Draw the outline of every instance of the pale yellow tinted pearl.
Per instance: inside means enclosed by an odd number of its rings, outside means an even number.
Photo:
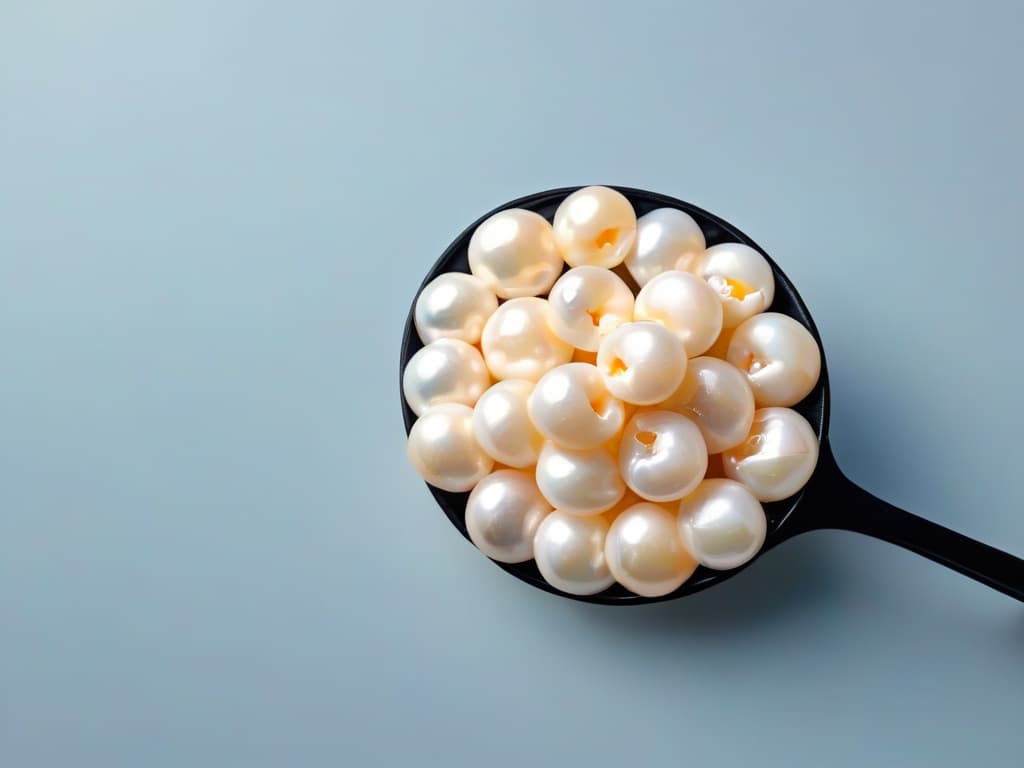
[[[637,412],[625,427],[619,449],[619,471],[629,488],[646,500],[660,502],[677,500],[692,492],[703,479],[707,466],[707,449],[698,427],[690,420],[680,414],[663,410]]]
[[[496,295],[478,278],[472,275],[458,272],[450,272],[439,276],[425,286],[416,301],[414,312],[415,327],[421,340],[426,344],[441,338],[455,338],[474,345],[478,342],[485,322],[498,307]]]
[[[528,399],[534,387],[533,382],[517,379],[508,379],[495,384],[485,391],[474,407],[473,424],[476,438],[485,451],[498,462],[514,468],[525,468],[535,465],[544,441],[528,415]]]
[[[468,491],[492,470],[493,460],[481,447],[475,438],[472,423],[473,410],[466,405],[447,403],[432,407],[414,423],[408,438],[407,451],[410,462],[419,475],[428,483],[443,490],[455,492]]]
[[[589,351],[596,351],[602,337],[618,326],[633,319],[634,297],[628,286],[615,273],[600,267],[582,266],[571,269],[560,277],[553,287],[548,298],[551,309],[551,320],[553,329],[560,338],[577,348]]]
[[[729,363],[712,357],[700,357],[690,360],[682,383],[673,395],[656,407],[681,413],[694,421],[700,430],[710,453],[718,453],[739,444],[749,433],[755,410],[755,401],[745,374]]]
[[[648,320],[660,323],[677,335],[683,344],[687,357],[695,357],[704,353],[714,342],[722,329],[723,315],[722,303],[718,296],[703,279],[693,274],[677,270],[672,270],[657,275],[642,288],[635,301],[634,318],[638,321]]]
[[[698,488],[681,502],[678,512],[678,522],[681,539],[688,552],[703,566],[718,570],[729,570],[745,564],[759,552],[765,541],[767,526],[764,510],[756,498],[740,483],[726,479],[712,479],[703,481]]]
[[[472,407],[490,384],[490,376],[483,359],[476,348],[458,339],[443,338],[429,344],[416,352],[408,362],[403,373],[403,391],[407,402],[415,414],[422,415],[429,407],[442,403],[460,403]]]
[[[575,514],[599,514],[612,508],[621,498],[625,489],[611,454],[603,448],[581,451],[561,447],[551,442],[546,442],[539,457],[536,469],[536,481],[543,495],[554,508]]]
[[[554,334],[549,321],[549,306],[546,300],[532,297],[511,299],[500,306],[485,324],[481,339],[481,345],[487,366],[496,379],[518,378],[536,381],[547,371],[559,365],[569,362],[573,354],[573,347],[560,339]]]
[[[772,407],[756,410],[750,435],[744,442],[722,455],[725,474],[730,478],[742,483],[762,502],[777,501],[790,497],[802,489],[811,478],[818,460],[819,446],[816,434],[810,424],[797,412],[787,408]]]
[[[804,326],[789,316],[777,313],[765,313],[746,320],[735,331],[729,345],[727,360],[746,373],[758,406],[788,406],[796,404],[812,391],[818,380],[821,368],[821,354],[816,340]]]
[[[631,248],[635,239],[637,220],[631,204],[621,193],[606,187],[594,186],[580,189],[568,196],[559,206],[554,216],[554,232],[555,240],[567,263],[573,267],[587,264],[611,269],[621,263]]]
[[[605,556],[608,567],[615,579],[627,589],[641,596],[658,597],[671,593],[682,585],[696,569],[698,563],[684,548],[680,539],[675,515],[658,505],[645,502],[632,506],[621,513],[611,526],[606,537]]]
[[[528,401],[530,419],[544,437],[568,448],[579,449],[597,448],[617,434],[625,421],[623,404],[608,393],[600,373],[595,366],[584,363],[569,363],[550,370],[538,381]]]
[[[509,209],[495,214],[480,224],[473,234],[468,247],[469,269],[502,299],[546,294],[560,273],[563,265],[562,257],[556,246],[551,226],[548,221],[536,213],[522,209]]]
[[[575,515],[556,510],[543,520],[537,530],[534,541],[534,556],[538,569],[546,581],[557,589],[570,594],[583,595],[596,594],[611,586],[615,581],[605,562],[604,549],[609,523],[602,515],[588,516]]]
[[[670,270],[696,271],[705,250],[705,237],[700,227],[692,217],[680,210],[669,208],[662,208],[651,211],[637,220],[637,235],[635,245],[625,259],[625,264],[638,284],[642,287],[657,275]]]
[[[651,405],[666,399],[677,389],[685,373],[687,361],[683,347],[677,336],[659,324],[651,322],[635,322],[622,325],[603,339],[598,351],[597,364],[609,392],[618,399],[638,405]]]
[[[467,531],[473,544],[487,556],[500,562],[517,563],[531,559],[534,554],[534,536],[544,517],[551,512],[551,508],[540,493],[531,474],[517,470],[505,469],[496,471],[482,479],[470,495],[466,505],[465,520]]]
[[[721,298],[723,309],[723,328],[733,328],[746,319],[768,308],[774,299],[774,277],[771,266],[759,252],[748,246],[736,243],[725,243],[707,248],[701,263],[700,274]]]

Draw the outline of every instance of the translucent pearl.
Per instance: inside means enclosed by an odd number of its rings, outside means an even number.
[[[509,469],[496,471],[482,479],[469,496],[465,511],[465,521],[468,534],[474,545],[490,558],[504,563],[519,563],[533,558],[535,534],[544,517],[551,512],[551,508],[540,493],[530,473]]]
[[[548,298],[551,309],[551,320],[553,329],[558,336],[578,349],[596,351],[602,337],[618,326],[633,319],[634,297],[628,286],[614,273],[601,267],[581,266],[569,270],[560,277],[552,288]]]
[[[759,252],[748,246],[736,243],[726,243],[707,248],[701,263],[700,274],[721,298],[723,309],[723,328],[734,328],[744,320],[767,309],[772,303],[774,296],[774,277],[771,266]]]
[[[679,386],[685,373],[687,361],[682,343],[673,333],[657,323],[649,322],[635,322],[622,325],[603,339],[598,351],[597,364],[609,392],[618,399],[638,405],[652,405],[669,397]]]
[[[607,187],[593,186],[580,189],[568,196],[559,206],[555,213],[553,223],[555,240],[567,263],[573,267],[589,264],[600,267],[611,268],[623,262],[635,241],[637,222],[631,203],[620,193]]]
[[[547,293],[561,272],[563,264],[562,257],[556,246],[551,225],[540,214],[522,209],[509,209],[495,214],[479,225],[472,235],[468,248],[468,259],[471,272],[482,280],[498,297],[505,298],[536,296]]]
[[[619,471],[629,488],[646,500],[660,502],[680,499],[694,490],[704,477],[707,467],[707,450],[699,429],[693,422],[678,413],[662,410],[638,412],[627,424],[619,449]]]
[[[472,275],[458,272],[450,272],[439,276],[425,286],[416,301],[414,312],[414,323],[420,338],[426,345],[440,338],[455,338],[471,344],[478,344],[485,322],[498,307],[496,295],[478,278]]]
[[[758,406],[790,406],[799,402],[812,391],[818,380],[821,368],[821,354],[816,340],[804,326],[789,316],[777,313],[765,313],[746,320],[733,333],[727,356],[729,362],[746,373]]]
[[[417,351],[409,360],[403,373],[403,391],[407,402],[416,415],[422,415],[429,407],[443,403],[460,403],[472,407],[490,384],[490,376],[482,357],[476,348],[459,339],[443,338],[429,344]]]
[[[677,511],[680,535],[685,548],[703,566],[717,570],[727,570],[739,567],[749,561],[759,552],[765,541],[767,526],[765,514],[760,503],[743,484],[727,479],[712,479],[703,481],[695,492],[683,499]]]
[[[544,437],[568,448],[579,449],[597,448],[615,436],[622,428],[624,421],[624,405],[608,393],[600,373],[595,366],[584,363],[569,363],[553,369],[544,375],[535,386],[528,402],[530,419]]]
[[[819,446],[816,434],[810,424],[797,412],[787,408],[771,407],[756,411],[750,435],[745,441],[722,455],[725,474],[730,478],[742,483],[762,502],[776,501],[788,498],[802,489],[812,476],[818,460]]]
[[[533,382],[517,379],[508,379],[495,384],[485,391],[476,404],[473,415],[474,433],[479,443],[488,454],[498,462],[510,467],[521,468],[531,467],[536,464],[544,439],[536,429],[528,414],[528,399],[534,387]]]
[[[546,300],[539,298],[515,298],[503,303],[488,320],[482,333],[481,344],[486,365],[496,379],[516,378],[536,381],[547,371],[559,365],[569,362],[573,353],[573,347],[560,339],[554,334],[549,321],[549,306]]]
[[[616,467],[615,461],[609,452],[603,448],[581,451],[561,447],[551,442],[546,442],[539,457],[536,469],[536,481],[543,495],[554,508],[570,513],[586,515],[600,514],[612,508],[622,497],[625,487]]]
[[[675,515],[658,505],[651,503],[639,503],[625,510],[615,520],[608,532],[605,545],[605,557],[608,567],[615,579],[627,589],[641,596],[656,597],[668,594],[679,588],[692,574],[698,563],[684,548],[680,539]]]
[[[641,288],[657,275],[670,270],[696,271],[705,250],[705,237],[700,227],[692,217],[680,210],[671,208],[662,208],[651,211],[637,220],[637,236],[635,246],[625,258],[625,265]]]
[[[609,588],[615,581],[606,564],[604,550],[609,524],[603,515],[589,516],[575,515],[560,511],[554,511],[539,524],[534,541],[534,556],[538,569],[546,581],[557,589],[570,594],[581,595],[595,594]]]
[[[475,438],[472,423],[473,410],[466,405],[447,403],[432,407],[414,423],[408,438],[407,451],[409,459],[415,470],[427,483],[443,490],[454,492],[468,491],[492,470],[493,460],[481,447]]]
[[[715,341],[722,329],[723,315],[722,303],[718,296],[703,279],[693,274],[677,270],[671,270],[657,275],[642,288],[635,301],[634,318],[639,321],[647,320],[660,323],[677,335],[682,342],[688,357],[695,357],[704,353]]]
[[[726,362],[712,357],[700,357],[690,360],[682,384],[671,397],[659,404],[657,408],[678,412],[692,419],[699,428],[710,453],[717,453],[736,446],[746,438],[749,433],[755,410],[754,396],[743,372]]]

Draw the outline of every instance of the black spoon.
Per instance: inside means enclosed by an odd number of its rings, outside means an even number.
[[[849,480],[838,467],[828,441],[829,391],[827,372],[823,354],[820,380],[814,390],[795,408],[813,425],[821,444],[820,458],[812,479],[802,491],[787,500],[764,504],[769,528],[762,553],[799,534],[818,529],[837,529],[853,531],[894,543],[944,565],[1024,602],[1024,560],[972,539],[878,499]],[[771,311],[785,313],[805,325],[822,347],[820,336],[805,304],[786,275],[756,243],[729,223],[695,206],[664,195],[637,189],[614,187],[628,198],[639,216],[657,208],[670,207],[687,212],[702,227],[708,246],[725,242],[741,242],[761,252],[774,269],[776,288]],[[729,571],[698,570],[675,592],[656,598],[638,596],[617,585],[595,595],[581,596],[563,593],[545,582],[533,561],[517,564],[496,563],[504,570],[538,589],[582,601],[618,605],[651,603],[685,596],[723,581],[751,564]],[[529,195],[496,208],[472,224],[450,245],[427,274],[423,286],[442,273],[453,271],[468,272],[467,247],[474,229],[493,213],[510,208],[530,209],[551,220],[560,202],[577,188],[565,188]],[[468,493],[451,493],[428,485],[438,504],[461,534],[468,539],[464,516]],[[401,344],[400,373],[422,344],[416,334],[411,308]],[[407,434],[416,418],[400,394]]]

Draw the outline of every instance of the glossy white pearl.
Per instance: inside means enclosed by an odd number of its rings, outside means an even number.
[[[569,270],[557,280],[548,297],[551,313],[552,328],[558,336],[578,349],[596,352],[602,337],[622,324],[633,320],[634,295],[625,282],[610,270],[592,266],[581,266]]]
[[[536,469],[536,481],[543,495],[554,508],[574,514],[588,515],[599,514],[612,508],[621,499],[626,489],[617,469],[615,461],[609,452],[603,448],[582,451],[565,448],[547,441],[541,450]]]
[[[726,479],[710,479],[702,482],[696,491],[682,500],[678,513],[679,532],[684,546],[701,565],[716,570],[729,570],[745,564],[759,552],[765,541],[767,526],[765,514],[760,502],[740,483]]]
[[[634,210],[628,200],[621,193],[606,187],[592,186],[578,190],[567,197],[556,210],[553,223],[555,240],[567,263],[573,267],[587,264],[607,268],[615,267],[622,262],[632,247],[635,239],[637,222]]]
[[[528,414],[528,399],[534,387],[533,382],[519,379],[508,379],[495,384],[485,391],[476,404],[473,415],[473,424],[475,436],[482,447],[496,461],[513,468],[527,468],[536,464],[544,439],[534,426]]]
[[[705,250],[705,237],[700,227],[694,219],[683,211],[671,208],[660,208],[641,216],[637,222],[637,234],[635,246],[625,258],[625,265],[639,286],[643,287],[656,275],[671,270],[696,271]]]
[[[646,500],[660,502],[680,499],[694,490],[704,477],[707,468],[708,452],[699,428],[689,419],[671,410],[640,411],[631,418],[624,431],[619,448],[619,471],[629,488]]]
[[[416,301],[414,312],[414,321],[417,333],[425,345],[442,338],[455,338],[474,345],[479,341],[485,322],[498,307],[496,295],[478,277],[460,272],[448,272],[440,275],[424,287]]]
[[[551,508],[540,493],[532,476],[519,470],[506,469],[496,471],[482,479],[469,496],[465,511],[466,528],[472,543],[487,556],[500,562],[517,563],[531,559],[534,554],[534,538],[538,527]]]
[[[516,378],[536,381],[547,371],[572,359],[573,347],[556,336],[550,325],[548,303],[545,299],[529,297],[512,299],[502,304],[491,316],[485,325],[481,339],[481,345],[485,362],[496,379]]]
[[[797,412],[787,408],[772,407],[756,410],[750,434],[746,440],[736,447],[722,454],[724,471],[729,478],[741,482],[762,502],[786,499],[801,490],[811,478],[817,463],[819,452],[818,439],[811,425]]]
[[[471,272],[482,280],[498,297],[505,298],[536,296],[547,293],[562,270],[563,260],[555,242],[551,224],[537,213],[521,209],[509,209],[494,214],[478,226],[471,238],[468,248],[468,259]]]
[[[472,407],[490,384],[490,376],[480,352],[474,347],[458,339],[442,338],[423,347],[410,358],[403,373],[403,391],[407,402],[416,415],[421,415],[431,406],[443,403],[460,403]]]
[[[608,567],[615,579],[627,589],[641,596],[658,597],[671,593],[682,585],[696,569],[698,563],[684,548],[680,539],[675,515],[659,505],[645,502],[626,509],[613,522],[606,537],[605,556]]]
[[[789,406],[798,403],[812,391],[818,380],[821,368],[821,354],[817,343],[809,331],[795,319],[779,313],[763,313],[744,321],[733,333],[727,353],[727,361],[746,373],[758,406]]]
[[[597,368],[585,363],[569,363],[550,370],[538,381],[528,401],[529,416],[538,431],[548,439],[568,448],[579,449],[597,448],[620,432],[624,422],[624,404],[610,395]]]
[[[555,510],[540,523],[534,539],[534,556],[538,569],[545,580],[557,589],[570,594],[581,595],[596,594],[611,586],[615,581],[606,564],[604,550],[609,524],[603,515],[587,516],[575,515]]]
[[[651,322],[635,322],[622,325],[603,339],[598,351],[597,364],[609,392],[618,399],[638,405],[651,405],[666,399],[678,388],[686,371],[687,359],[682,344],[676,335],[659,324]]]
[[[710,357],[699,357],[690,360],[682,384],[671,397],[659,404],[658,408],[678,412],[692,419],[701,431],[709,453],[715,454],[738,445],[749,433],[755,410],[755,400],[745,374],[725,361]]]
[[[725,243],[707,248],[701,263],[700,274],[721,298],[723,309],[723,328],[733,328],[746,319],[768,308],[774,299],[774,277],[771,266],[759,252],[748,246],[736,243]]]
[[[454,492],[468,491],[490,472],[494,462],[475,439],[472,422],[473,410],[464,404],[446,403],[432,407],[414,423],[408,438],[407,451],[410,462],[419,475],[428,483],[443,490]]]
[[[663,325],[677,335],[683,344],[687,357],[695,357],[702,354],[714,343],[722,329],[723,315],[722,303],[718,296],[703,279],[693,274],[677,270],[671,270],[655,276],[642,288],[635,300],[634,318],[638,321],[653,321]]]

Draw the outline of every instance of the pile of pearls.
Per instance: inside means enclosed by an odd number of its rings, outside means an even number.
[[[617,583],[640,596],[657,597],[678,589],[699,566],[719,570],[737,569],[758,554],[768,529],[762,503],[786,499],[801,490],[814,472],[819,448],[815,431],[793,407],[815,388],[822,364],[817,342],[803,325],[786,315],[769,312],[775,289],[772,268],[757,250],[739,243],[707,246],[700,226],[684,211],[663,207],[638,218],[625,196],[607,187],[586,187],[567,196],[550,222],[532,211],[513,209],[493,214],[474,231],[467,250],[471,274],[446,272],[422,288],[413,312],[415,328],[424,345],[409,361],[403,373],[404,398],[417,418],[407,439],[410,462],[427,483],[449,492],[469,492],[464,518],[470,539],[488,557],[507,564],[534,560],[545,581],[568,594],[593,595]]]

